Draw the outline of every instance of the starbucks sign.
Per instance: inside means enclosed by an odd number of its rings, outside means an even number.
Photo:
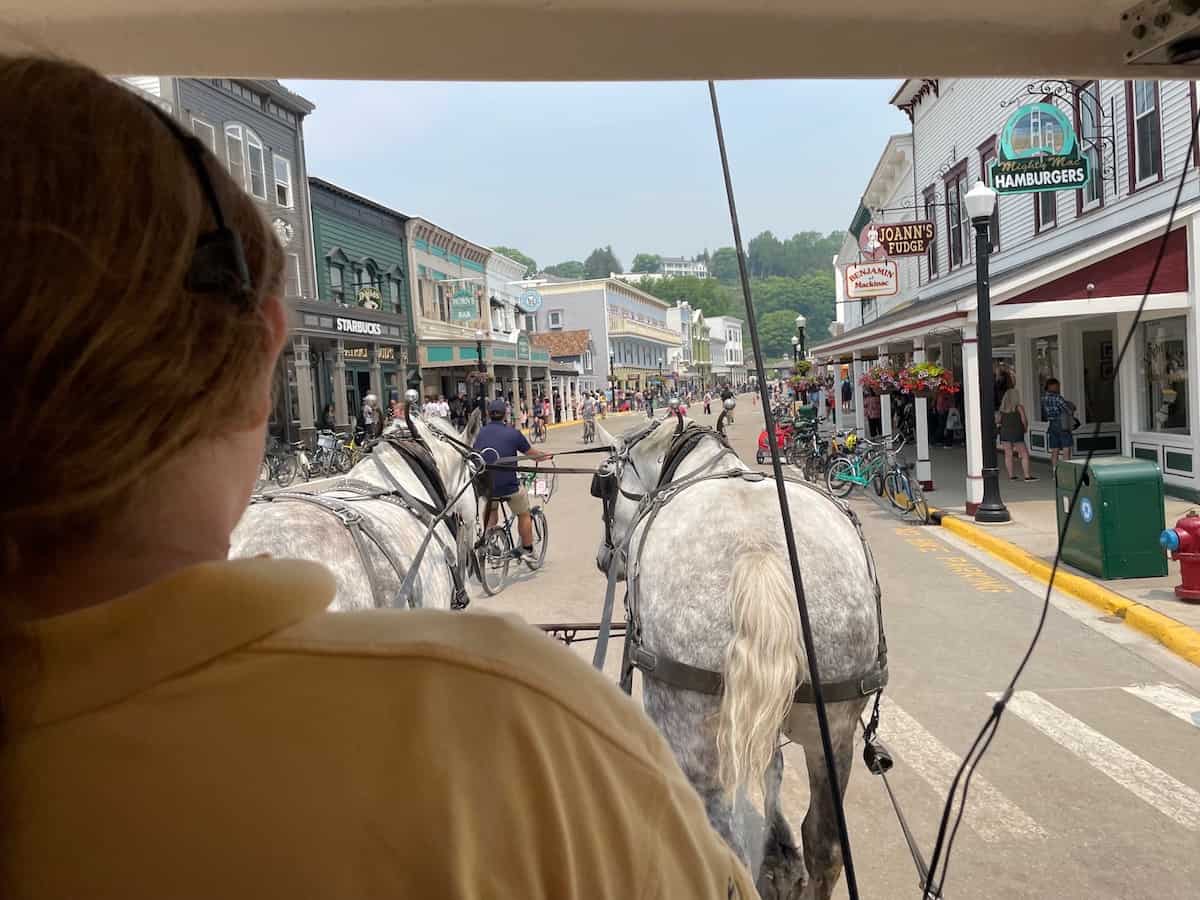
[[[1087,185],[1091,177],[1088,159],[1080,154],[1072,123],[1060,109],[1050,103],[1033,103],[1018,108],[1007,121],[1001,135],[997,159],[993,162],[989,173],[991,186],[999,194],[1010,194],[1081,189]]]

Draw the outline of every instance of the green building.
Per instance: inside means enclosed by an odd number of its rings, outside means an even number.
[[[292,338],[302,432],[313,428],[326,404],[332,404],[338,428],[352,425],[367,393],[374,393],[382,403],[403,392],[415,354],[411,351],[411,313],[405,228],[407,216],[318,178],[309,178],[317,285],[316,300],[295,304]]]

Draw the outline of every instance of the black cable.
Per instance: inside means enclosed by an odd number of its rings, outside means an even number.
[[[708,85],[729,208],[748,327],[755,355],[755,367],[768,437],[774,481],[776,485],[792,577],[797,597],[802,636],[813,691],[820,734],[843,861],[849,898],[855,900],[859,897],[843,803],[817,661],[804,588],[792,526],[784,476],[780,459],[755,312],[753,307],[746,261],[734,197],[728,159],[714,82],[709,80]]]
[[[1092,429],[1093,443],[1084,460],[1084,476],[1075,485],[1058,539],[1058,543],[1039,619],[1032,640],[1005,691],[996,703],[959,768],[950,787],[939,826],[937,839],[924,889],[927,897],[934,883],[944,886],[954,840],[963,817],[970,780],[994,737],[1007,704],[1040,639],[1048,614],[1055,578],[1061,563],[1063,540],[1072,520],[1081,491],[1096,450],[1100,426],[1098,421]],[[1185,185],[1189,167],[1195,156],[1200,118],[1199,109],[1193,119],[1190,139],[1182,170],[1155,259],[1132,323],[1122,343],[1113,367],[1112,380],[1116,379],[1136,332],[1165,254]],[[966,776],[957,817],[947,842],[946,835],[958,786],[965,772]],[[940,879],[935,877],[945,842],[945,852]]]

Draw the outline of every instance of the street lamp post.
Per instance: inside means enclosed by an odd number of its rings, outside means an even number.
[[[989,266],[990,245],[989,226],[997,200],[997,193],[979,180],[965,196],[964,201],[975,232],[976,246],[977,334],[979,404],[983,462],[982,466],[983,498],[974,516],[976,522],[991,524],[1009,522],[1011,517],[1000,496],[995,435],[995,402],[992,370],[992,336],[991,332]]]
[[[481,330],[476,330],[475,334],[477,355],[477,368],[479,380],[478,401],[481,415],[486,416],[487,411],[486,394],[486,367],[483,360],[483,340],[486,334]]]

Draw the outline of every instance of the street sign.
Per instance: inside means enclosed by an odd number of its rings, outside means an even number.
[[[536,313],[542,306],[543,300],[539,291],[532,287],[524,289],[517,301],[517,305],[526,313]]]
[[[450,307],[450,318],[452,322],[471,321],[479,318],[477,302],[473,290],[468,287],[460,287],[453,292]]]
[[[888,257],[925,255],[936,234],[935,224],[930,221],[919,221],[890,224],[880,224],[872,226],[876,232],[876,239]]]
[[[898,268],[896,263],[891,261],[848,264],[845,271],[846,296],[851,299],[856,299],[895,295],[898,291]]]
[[[1088,159],[1080,154],[1072,122],[1060,109],[1050,103],[1035,103],[1021,106],[1009,118],[1001,134],[997,159],[992,162],[989,172],[990,186],[1001,195],[1049,191],[1076,190],[1086,186],[1092,177]]]

